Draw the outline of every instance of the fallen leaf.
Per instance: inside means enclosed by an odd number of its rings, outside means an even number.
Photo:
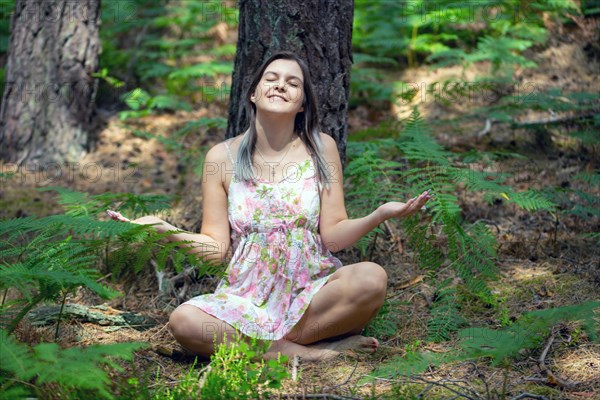
[[[395,286],[395,289],[400,290],[413,286],[420,282],[424,280],[425,275],[417,275],[417,276],[401,283]]]

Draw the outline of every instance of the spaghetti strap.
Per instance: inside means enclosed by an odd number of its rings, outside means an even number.
[[[232,156],[228,142],[233,139],[233,138],[225,141],[224,143],[226,147],[229,158],[233,166],[234,164],[235,166],[235,162]]]

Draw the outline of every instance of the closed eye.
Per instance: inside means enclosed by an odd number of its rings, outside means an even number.
[[[298,84],[294,82],[295,83],[290,83],[290,85],[294,87],[298,87],[299,86]],[[275,81],[275,79],[266,79],[266,81],[271,82]]]

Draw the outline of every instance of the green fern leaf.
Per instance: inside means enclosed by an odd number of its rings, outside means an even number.
[[[101,366],[105,365],[118,370],[123,369],[110,358],[118,358],[131,361],[133,352],[148,345],[141,343],[122,343],[107,345],[96,345],[85,348],[75,348],[61,349],[56,343],[42,343],[37,345],[31,350],[25,345],[17,342],[2,329],[0,335],[0,353],[2,357],[0,380],[3,386],[14,385],[22,385],[23,390],[33,394],[32,389],[36,392],[41,389],[38,385],[49,383],[57,384],[69,391],[93,392],[95,396],[106,398],[114,398],[109,391],[110,378],[106,372]],[[35,377],[35,384],[27,383]]]

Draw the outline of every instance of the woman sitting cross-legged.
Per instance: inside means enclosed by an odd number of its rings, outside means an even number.
[[[226,332],[228,340],[239,334],[273,342],[264,357],[271,358],[280,353],[289,357],[297,355],[306,360],[326,360],[348,349],[375,352],[378,346],[376,338],[360,336],[361,331],[384,303],[388,276],[382,267],[372,262],[362,262],[345,266],[330,253],[348,247],[387,219],[408,216],[420,210],[430,196],[428,191],[405,202],[387,202],[363,218],[349,219],[344,206],[342,167],[335,140],[318,130],[317,104],[307,64],[293,53],[279,52],[267,59],[258,70],[244,99],[250,126],[244,133],[216,145],[207,152],[203,172],[203,215],[201,233],[173,233],[171,240],[194,240],[199,251],[213,250],[211,257],[222,261],[232,245],[233,253],[225,274],[215,292],[190,299],[171,312],[169,327],[176,340],[190,352],[208,357],[214,352],[215,341],[221,343]],[[155,225],[159,233],[177,229],[157,217],[147,216],[130,222]],[[113,219],[128,221],[120,213],[108,211]]]

